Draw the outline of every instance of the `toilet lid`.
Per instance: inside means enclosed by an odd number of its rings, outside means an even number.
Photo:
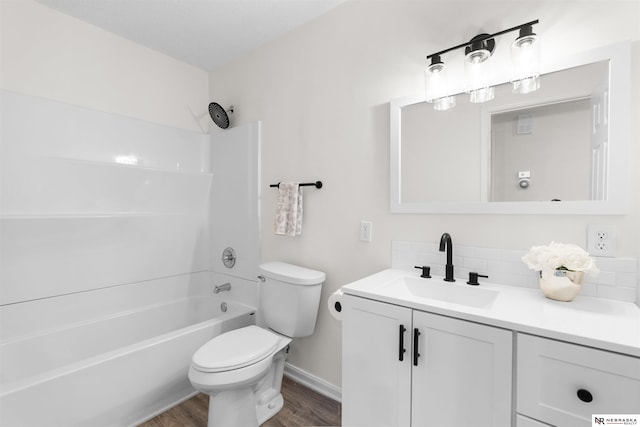
[[[271,354],[276,348],[279,341],[278,336],[257,326],[252,325],[222,334],[214,338],[201,347],[194,355],[192,359],[193,366],[197,369],[204,372],[217,372],[238,369],[253,364]]]

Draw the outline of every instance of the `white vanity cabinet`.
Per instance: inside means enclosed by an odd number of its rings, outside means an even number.
[[[344,426],[395,426],[502,427],[511,425],[512,405],[512,332],[506,330],[349,295],[343,296],[343,345],[342,406]]]
[[[593,414],[640,414],[640,358],[519,333],[517,339],[517,413],[554,426],[571,427],[588,427],[592,425]],[[527,426],[525,418],[519,417],[517,427]]]
[[[636,418],[640,412],[640,310],[635,304],[582,296],[570,303],[548,300],[537,290],[487,283],[479,287],[446,282],[436,276],[430,280],[419,279],[414,271],[387,269],[343,286],[343,326],[342,406],[344,426],[481,427],[590,427],[595,415],[628,415]]]

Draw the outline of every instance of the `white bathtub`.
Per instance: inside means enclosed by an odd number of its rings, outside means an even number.
[[[28,426],[40,427],[103,426],[124,426],[138,424],[196,393],[190,384],[187,375],[192,355],[203,343],[223,332],[255,323],[255,308],[238,303],[226,302],[228,308],[226,312],[221,311],[221,303],[225,301],[225,292],[215,296],[182,296],[170,302],[160,301],[153,304],[62,325],[54,325],[26,335],[3,336],[0,345],[0,425],[9,427]],[[2,320],[11,322],[12,314],[3,316]]]

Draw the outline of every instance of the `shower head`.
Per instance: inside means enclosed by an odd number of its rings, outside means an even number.
[[[228,111],[227,111],[218,103],[213,102],[209,104],[209,113],[214,123],[218,126],[223,129],[227,129],[229,126],[229,117],[227,113],[232,114],[234,110],[233,106],[230,107]]]

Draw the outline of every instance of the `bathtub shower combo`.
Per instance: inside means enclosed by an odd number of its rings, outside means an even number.
[[[255,274],[250,281],[217,273],[210,256],[209,202],[213,201],[210,135],[144,121],[2,90],[0,165],[0,415],[0,425],[15,427],[127,426],[137,424],[195,393],[187,377],[192,354],[204,343],[226,331],[255,324],[255,301],[235,289],[256,289]],[[229,282],[233,290],[214,293],[214,286]]]

